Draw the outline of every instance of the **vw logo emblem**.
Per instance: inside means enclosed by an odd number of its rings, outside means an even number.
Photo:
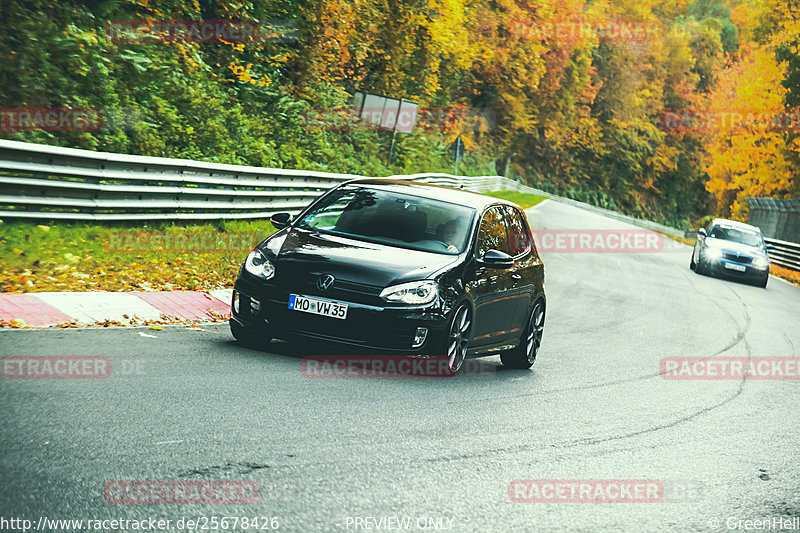
[[[323,274],[318,277],[317,282],[317,286],[320,290],[325,291],[329,289],[334,285],[335,279],[333,275],[327,274]]]

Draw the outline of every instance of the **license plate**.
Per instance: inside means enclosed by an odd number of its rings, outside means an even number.
[[[741,272],[745,272],[747,268],[743,265],[735,264],[736,263],[725,262],[723,266],[727,269],[733,270]]]
[[[348,305],[329,301],[310,298],[295,294],[291,294],[289,298],[288,309],[340,319],[346,319],[348,309]]]

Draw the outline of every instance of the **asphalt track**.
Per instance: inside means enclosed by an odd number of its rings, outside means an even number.
[[[504,370],[497,356],[470,362],[464,375],[449,379],[307,379],[299,367],[309,348],[276,341],[261,351],[235,345],[225,326],[166,327],[161,331],[131,328],[64,330],[0,331],[0,355],[108,355],[116,371],[105,380],[4,379],[0,381],[0,517],[30,519],[127,519],[217,516],[278,517],[281,531],[365,531],[355,525],[390,525],[380,517],[407,517],[412,531],[433,524],[454,531],[732,531],[735,520],[800,517],[800,390],[797,379],[670,380],[658,371],[664,357],[797,357],[800,344],[800,290],[772,277],[766,289],[696,275],[688,269],[689,247],[673,246],[656,253],[546,253],[548,312],[542,349],[532,371]],[[110,504],[104,500],[103,485],[112,480],[243,480],[258,483],[258,502],[251,504]],[[657,480],[663,488],[662,501],[643,503],[513,503],[509,493],[510,483],[517,480]],[[536,229],[631,229],[623,223],[548,200],[528,213]]]

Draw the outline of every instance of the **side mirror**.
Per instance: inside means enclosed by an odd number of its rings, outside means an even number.
[[[270,221],[273,226],[278,229],[282,229],[288,226],[291,219],[292,218],[290,213],[283,212],[274,214],[270,217]]]
[[[769,243],[765,243],[765,249],[767,250],[771,250],[775,248],[775,246],[774,245]]]
[[[502,269],[506,269],[511,268],[514,264],[513,258],[508,254],[498,250],[492,249],[486,252],[481,262],[482,265],[489,268]]]
[[[707,235],[706,230],[703,228],[699,228],[697,232],[698,235],[702,235],[704,237],[708,236]]]

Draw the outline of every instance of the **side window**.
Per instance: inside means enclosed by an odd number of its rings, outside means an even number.
[[[482,218],[479,230],[477,246],[477,258],[482,259],[488,250],[495,249],[509,254],[508,238],[502,212],[499,207],[495,207],[488,210]]]
[[[509,247],[509,254],[514,257],[525,254],[531,250],[531,240],[528,227],[524,220],[522,215],[518,210],[511,207],[505,207],[506,221],[508,231]]]

